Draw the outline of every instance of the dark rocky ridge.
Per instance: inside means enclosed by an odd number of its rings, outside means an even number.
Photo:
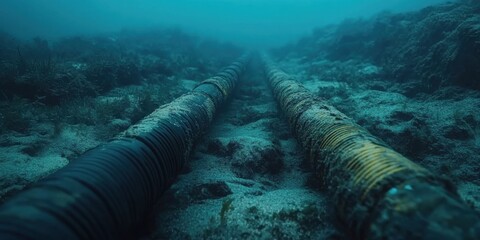
[[[418,84],[420,78],[422,87],[421,92],[432,92],[445,85],[456,85],[480,90],[480,44],[478,40],[480,36],[480,3],[473,1],[460,2],[428,7],[417,12],[413,12],[394,14],[385,12],[369,19],[349,19],[338,25],[329,26],[317,29],[310,35],[300,40],[296,43],[274,51],[281,59],[291,56],[302,56],[304,64],[322,59],[342,62],[349,61],[359,61],[368,62],[379,67],[381,76],[400,83],[411,82]]]

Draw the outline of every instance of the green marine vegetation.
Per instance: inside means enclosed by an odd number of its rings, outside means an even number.
[[[232,198],[228,198],[223,201],[222,207],[219,214],[220,216],[220,223],[222,226],[226,226],[227,224],[227,213],[232,210],[234,209],[232,205],[234,199]]]

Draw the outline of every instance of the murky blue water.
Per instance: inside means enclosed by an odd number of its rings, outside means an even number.
[[[117,31],[124,28],[133,29],[141,29],[159,26],[179,26],[190,32],[197,34],[253,47],[270,47],[283,44],[309,32],[316,27],[338,22],[346,18],[356,18],[362,16],[367,16],[384,10],[396,12],[416,9],[436,3],[445,2],[441,0],[424,0],[420,1],[402,0],[283,0],[163,0],[159,1],[151,0],[138,1],[130,0],[102,0],[70,1],[60,0],[3,0],[0,4],[0,29],[22,38],[28,38],[39,36],[46,38],[73,35]]]

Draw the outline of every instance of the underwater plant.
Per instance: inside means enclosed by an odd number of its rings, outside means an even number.
[[[220,218],[220,225],[222,226],[226,226],[227,224],[227,213],[235,208],[233,206],[232,204],[234,199],[232,198],[228,198],[224,200],[222,204],[222,207],[219,214]]]

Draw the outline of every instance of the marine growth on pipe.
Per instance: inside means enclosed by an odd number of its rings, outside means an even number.
[[[217,109],[230,95],[244,69],[249,57],[245,55],[213,77],[202,82],[192,91],[157,109],[139,123],[133,126],[113,140],[89,151],[58,172],[37,183],[0,206],[0,239],[128,239],[133,237],[136,231],[142,224],[163,192],[169,187],[184,165],[190,153],[195,140],[199,138],[209,125]]]
[[[396,152],[345,115],[324,101],[318,100],[309,91],[287,74],[276,67],[267,56],[263,55],[265,73],[273,94],[303,149],[316,174],[322,179],[333,197],[337,214],[348,230],[350,235],[358,239],[477,239],[480,235],[480,216],[463,202],[452,185],[446,180],[440,178]]]

